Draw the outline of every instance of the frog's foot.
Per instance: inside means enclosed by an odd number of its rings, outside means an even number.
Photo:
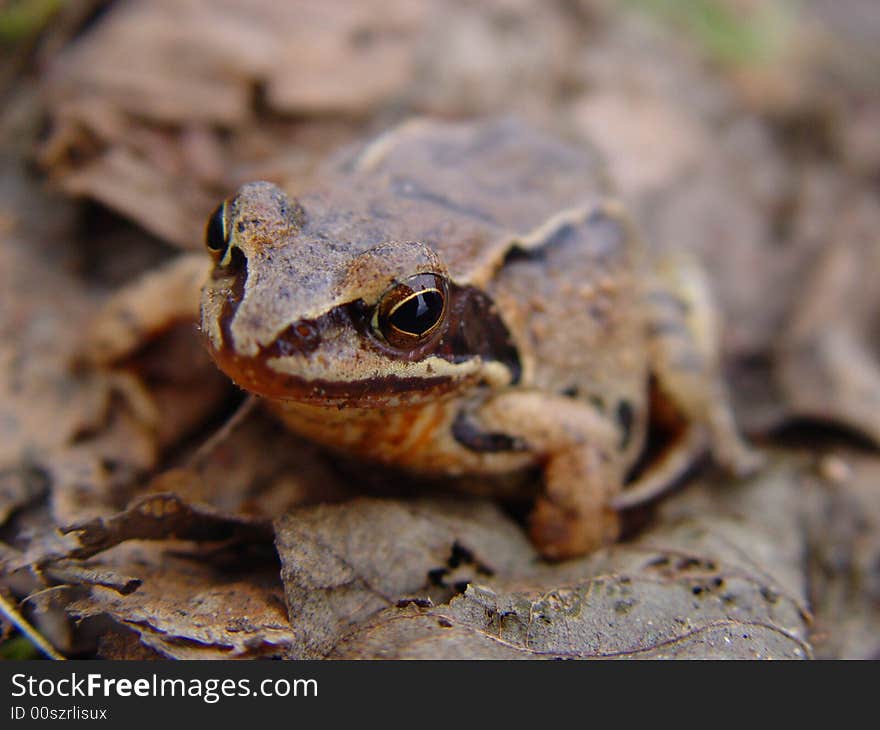
[[[653,461],[648,471],[626,487],[626,489],[612,499],[611,504],[615,510],[630,509],[657,498],[682,479],[695,462],[709,450],[710,442],[707,430],[701,424],[689,423],[682,431],[679,437],[658,458]]]
[[[687,422],[704,426],[708,436],[708,445],[716,461],[732,473],[740,477],[753,473],[765,462],[763,456],[751,448],[740,436],[732,412],[729,395],[721,373],[717,313],[706,281],[698,266],[685,257],[668,258],[658,267],[656,279],[649,297],[652,352],[652,368],[656,378],[656,393]],[[685,448],[695,446],[684,441]]]
[[[537,549],[548,559],[559,560],[582,555],[615,540],[618,535],[618,518],[609,501],[622,484],[625,465],[618,455],[619,434],[615,426],[591,405],[567,398],[550,396],[545,393],[521,391],[504,393],[491,399],[481,407],[476,415],[487,432],[500,432],[515,438],[516,442],[525,443],[543,468],[544,489],[537,498],[530,520],[530,535]]]
[[[552,457],[546,466],[544,474],[545,490],[537,499],[529,518],[529,532],[533,543],[545,558],[553,561],[580,556],[615,541],[619,535],[619,519],[616,511],[609,506],[606,492],[601,483],[594,480],[584,483],[584,475],[598,476],[599,470],[594,462],[598,456],[595,451],[582,449],[568,452]]]

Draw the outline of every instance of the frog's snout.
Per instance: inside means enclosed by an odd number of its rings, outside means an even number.
[[[232,242],[237,242],[244,247],[246,243],[255,244],[261,247],[271,247],[287,241],[302,229],[305,222],[305,212],[298,201],[286,195],[277,185],[264,181],[245,183],[228,202],[229,238]]]

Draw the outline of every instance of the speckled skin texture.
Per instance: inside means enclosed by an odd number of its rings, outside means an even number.
[[[246,184],[218,213],[223,240],[214,241],[215,266],[202,293],[202,327],[214,359],[239,385],[266,398],[292,429],[327,446],[370,460],[429,474],[501,474],[539,465],[545,483],[531,519],[532,537],[548,558],[581,554],[615,537],[617,521],[612,502],[643,448],[649,413],[649,382],[689,425],[648,481],[666,483],[710,443],[729,465],[742,469],[752,461],[735,430],[717,374],[713,319],[698,312],[711,306],[695,274],[649,267],[630,223],[606,188],[599,159],[590,148],[570,146],[510,120],[455,124],[415,120],[328,164],[323,187],[295,202],[269,183]],[[377,308],[390,291],[419,274],[433,274],[442,282],[444,307],[435,329],[404,346],[392,345],[377,322]]]

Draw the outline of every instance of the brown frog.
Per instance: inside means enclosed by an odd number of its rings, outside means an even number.
[[[459,123],[414,120],[331,164],[318,191],[293,200],[270,182],[248,183],[218,208],[208,223],[206,241],[215,263],[201,294],[201,326],[213,359],[239,386],[263,398],[294,432],[349,455],[429,475],[499,475],[540,467],[544,483],[529,521],[532,540],[547,558],[579,555],[617,537],[617,510],[673,482],[708,447],[724,466],[743,473],[758,462],[737,434],[719,372],[714,313],[699,271],[689,264],[667,260],[651,266],[623,209],[607,190],[601,163],[592,149],[563,143],[511,120]],[[674,441],[627,491],[622,488],[643,450],[652,412],[675,412],[681,425]]]

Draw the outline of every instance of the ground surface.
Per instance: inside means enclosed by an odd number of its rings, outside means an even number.
[[[5,603],[65,655],[119,657],[579,657],[879,657],[880,643],[880,377],[876,374],[876,274],[880,260],[880,54],[880,17],[870,0],[790,3],[755,0],[497,2],[229,3],[121,0],[89,3],[13,2],[0,12],[3,49],[0,175],[0,588]],[[114,291],[186,249],[200,250],[204,221],[216,202],[249,178],[273,179],[295,192],[308,188],[313,168],[328,152],[413,114],[465,117],[490,113],[514,113],[575,140],[597,143],[652,248],[684,247],[704,261],[725,315],[724,353],[740,422],[770,457],[766,470],[738,483],[705,466],[663,502],[632,515],[625,542],[580,560],[548,566],[537,558],[513,512],[491,500],[424,492],[416,482],[385,489],[291,437],[259,409],[249,412],[228,436],[205,445],[243,400],[205,357],[192,321],[158,334],[128,359],[100,371],[77,363],[85,334]],[[2,652],[28,655],[33,645],[4,619]]]

